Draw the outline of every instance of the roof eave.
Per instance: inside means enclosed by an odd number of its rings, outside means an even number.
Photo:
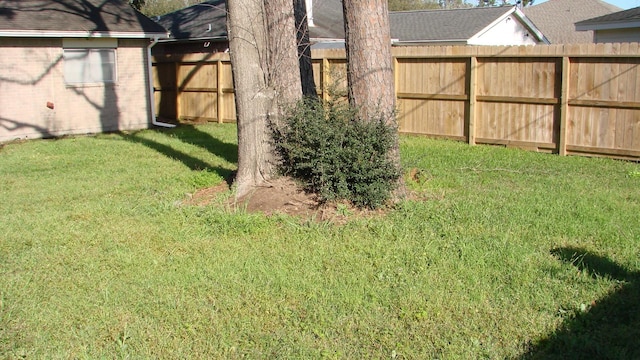
[[[0,37],[39,38],[108,38],[131,39],[161,39],[168,38],[168,33],[151,33],[129,32],[103,32],[81,31],[57,31],[35,30],[0,30]]]
[[[464,41],[471,41],[479,37],[488,31],[507,17],[513,13],[517,10],[515,6],[513,6],[499,17],[486,26],[482,29],[476,33],[467,40]]]
[[[310,38],[310,43],[319,42],[345,42],[345,39],[337,38]]]
[[[447,45],[460,44],[464,45],[468,44],[469,39],[444,39],[442,40],[398,40],[392,41],[393,45],[421,45],[428,44]]]
[[[505,19],[509,16],[513,15],[535,36],[537,40],[547,45],[552,44],[546,37],[526,16],[521,10],[514,6],[497,19],[477,33],[472,36],[469,40],[470,43],[477,39],[496,25]]]
[[[540,41],[547,45],[551,44],[551,43],[546,37],[535,25],[520,9],[516,8],[516,10],[514,13],[522,22],[537,38]]]
[[[209,37],[187,38],[175,38],[169,37],[161,40],[159,41],[165,43],[186,42],[210,41],[228,41],[228,37],[226,36],[214,36],[213,37]]]
[[[576,31],[602,30],[624,29],[631,28],[636,28],[640,27],[640,21],[627,21],[623,22],[617,21],[619,22],[612,22],[590,23],[576,23],[575,26]]]

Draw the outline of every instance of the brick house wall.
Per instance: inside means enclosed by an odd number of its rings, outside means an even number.
[[[65,84],[64,75],[63,40],[58,38],[0,38],[0,142],[23,139],[50,137],[72,134],[82,134],[147,128],[150,124],[151,114],[148,83],[147,50],[148,39],[118,40],[116,51],[117,80],[115,84],[96,84],[72,86]]]

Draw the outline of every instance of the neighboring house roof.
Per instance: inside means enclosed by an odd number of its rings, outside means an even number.
[[[182,40],[219,39],[226,40],[228,35],[226,24],[226,7],[225,0],[209,0],[153,19],[170,32],[171,40]]]
[[[589,32],[580,32],[575,30],[574,23],[584,20],[614,12],[620,11],[620,8],[600,0],[550,0],[540,4],[524,8],[523,11],[532,22],[542,31],[552,44],[589,43],[593,43],[593,34]]]
[[[15,37],[77,37],[81,38],[94,37],[133,38],[156,38],[166,36],[166,30],[131,7],[126,1],[114,0],[0,0],[0,36]]]
[[[314,0],[311,15],[313,19],[313,26],[309,26],[310,39],[314,40],[327,39],[337,39],[344,40],[345,36],[344,27],[344,21],[342,3],[340,0]]]
[[[576,23],[575,26],[577,31],[592,30],[605,30],[612,29],[635,28],[640,27],[640,7],[636,7],[628,10],[613,13],[585,20]]]
[[[390,12],[391,37],[400,41],[430,43],[454,43],[465,42],[480,35],[494,24],[512,15],[519,19],[520,23],[533,34],[538,42],[549,43],[542,33],[520,10],[513,6],[506,7],[492,7],[438,10]],[[210,0],[159,17],[155,20],[170,31],[171,37],[168,41],[214,40],[212,39],[227,40],[225,0]],[[311,43],[321,43],[320,47],[343,46],[345,34],[342,2],[338,0],[315,0],[310,13],[311,22],[309,29]]]
[[[169,41],[176,40],[211,40],[215,39],[226,40],[228,36],[226,24],[226,7],[225,0],[209,0],[153,19],[159,24],[169,30],[171,38]],[[309,27],[310,36],[311,40],[324,39],[344,39],[344,33],[342,11],[342,5],[340,0],[324,0],[313,2],[313,26]]]
[[[541,42],[547,42],[543,35],[535,26],[520,10],[513,6],[503,7],[485,7],[438,10],[410,11],[390,12],[391,37],[402,42],[443,43],[464,43],[486,31],[497,22],[512,14],[518,18]]]

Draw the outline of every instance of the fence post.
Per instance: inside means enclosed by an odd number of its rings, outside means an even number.
[[[392,63],[393,68],[394,86],[394,93],[396,108],[398,107],[398,95],[397,97],[398,91],[398,60],[396,56],[392,56],[393,65]]]
[[[175,62],[175,85],[176,83],[175,92],[176,90],[175,95],[176,96],[175,103],[176,108],[175,110],[176,116],[176,120],[180,120],[181,114],[181,91],[182,85],[179,80],[180,80],[180,68],[181,60]]]
[[[222,60],[218,58],[217,63],[217,82],[216,86],[217,94],[217,113],[218,123],[223,123],[223,113],[224,115],[223,108],[223,91],[222,86],[223,82]]]
[[[475,145],[476,138],[475,133],[476,109],[477,85],[477,68],[478,64],[476,56],[471,56],[468,74],[469,78],[469,92],[467,121],[468,141],[469,145]]]
[[[566,153],[567,121],[569,101],[569,91],[570,59],[567,55],[562,57],[561,78],[560,107],[559,124],[558,154],[565,157]]]
[[[321,76],[321,83],[322,99],[326,101],[329,100],[329,94],[326,92],[328,91],[327,86],[328,78],[329,66],[329,61],[327,57],[323,55],[322,59]]]

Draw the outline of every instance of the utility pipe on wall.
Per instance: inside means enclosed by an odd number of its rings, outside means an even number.
[[[176,125],[157,121],[155,109],[155,102],[153,80],[152,55],[151,49],[154,45],[158,43],[158,37],[151,38],[151,43],[147,47],[147,60],[148,70],[149,104],[150,108],[151,120],[152,125],[161,127],[172,128],[176,127]]]

